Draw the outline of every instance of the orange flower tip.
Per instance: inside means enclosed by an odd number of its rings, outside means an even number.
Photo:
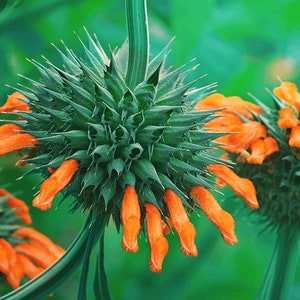
[[[127,219],[125,224],[123,224],[124,230],[123,235],[122,246],[126,252],[132,252],[134,253],[138,251],[138,245],[137,238],[141,227],[139,218],[137,218],[133,216],[132,216]]]
[[[264,157],[259,157],[251,156],[251,155],[247,158],[247,162],[250,164],[262,164],[264,160]]]
[[[167,239],[163,236],[159,236],[152,244],[151,242],[151,256],[149,262],[149,266],[152,272],[156,272],[157,273],[162,271],[162,265],[168,251],[168,243]]]
[[[123,237],[122,243],[122,247],[126,252],[130,252],[135,253],[138,251],[138,245],[137,241],[134,245],[129,245],[126,240],[125,241]]]
[[[51,208],[53,202],[53,198],[46,200],[48,199],[43,199],[41,196],[41,194],[37,195],[32,202],[32,205],[37,208],[41,210],[47,210]]]
[[[222,239],[223,237],[224,242],[230,245],[233,245],[238,243],[238,240],[236,236],[234,235],[236,234],[230,235],[228,235],[222,234]]]
[[[10,95],[7,99],[6,103],[2,106],[0,108],[0,112],[3,113],[18,111],[20,111],[29,112],[30,110],[29,105],[23,101],[29,100],[24,96],[24,95],[19,92],[14,92],[14,93]]]
[[[187,256],[197,256],[198,254],[197,248],[194,242],[196,235],[196,231],[194,225],[190,222],[189,221],[182,224],[181,227],[180,231],[178,233],[180,238],[181,244],[181,249],[183,253]]]

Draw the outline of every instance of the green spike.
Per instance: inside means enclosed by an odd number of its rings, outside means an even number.
[[[158,176],[155,168],[151,162],[149,160],[145,159],[139,159],[141,160],[134,161],[131,168],[131,171],[142,180],[147,182],[155,180],[153,181],[157,182],[162,188],[163,186]]]
[[[183,161],[173,157],[172,156],[169,160],[169,164],[171,165],[173,169],[175,169],[178,174],[186,172],[196,172],[201,173],[201,170]]]

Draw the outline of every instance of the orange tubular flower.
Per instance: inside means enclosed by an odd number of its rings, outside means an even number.
[[[252,154],[247,157],[247,162],[250,164],[262,164],[265,158],[274,153],[280,150],[277,142],[274,138],[270,137],[267,137],[267,138],[254,141],[251,145],[251,153]]]
[[[55,256],[50,252],[48,252],[48,249],[44,249],[39,246],[35,244],[27,243],[18,243],[14,248],[16,252],[24,254],[28,257],[35,263],[41,267],[45,269],[52,265],[56,260]]]
[[[63,255],[65,251],[43,234],[32,228],[26,227],[18,223],[31,224],[31,219],[27,205],[21,200],[14,197],[4,189],[0,189],[0,197],[4,198],[0,203],[0,210],[4,216],[8,214],[9,218],[1,218],[0,221],[5,222],[0,224],[6,230],[1,232],[2,235],[0,239],[0,273],[3,273],[6,277],[7,282],[15,289],[19,287],[24,276],[31,280],[47,268]],[[14,211],[14,217],[10,215],[12,208]],[[16,225],[21,226],[16,230]]]
[[[31,134],[23,133],[17,133],[2,139],[2,146],[0,150],[0,156],[4,155],[11,152],[18,150],[21,150],[25,148],[31,148],[38,144],[38,140],[33,136]]]
[[[34,207],[36,207],[42,210],[46,210],[50,208],[55,197],[57,193],[64,189],[69,183],[78,169],[80,163],[75,159],[69,159],[62,163],[56,171],[51,174],[51,176],[42,183],[39,195],[35,197],[32,203]]]
[[[255,188],[253,184],[249,179],[245,178],[241,178],[237,175],[228,167],[224,165],[212,164],[207,166],[207,168],[211,173],[220,178],[240,197],[242,198],[249,207],[256,210],[259,206],[257,201]]]
[[[280,86],[273,89],[273,91],[274,95],[275,95],[282,100],[294,106],[298,109],[298,113],[299,111],[300,105],[300,94],[298,93],[297,86],[296,84],[289,82],[282,82]]]
[[[295,147],[300,148],[300,126],[295,126],[297,127],[292,128],[290,137],[289,142],[288,142],[291,147]]]
[[[0,126],[0,138],[3,139],[4,139],[10,136],[14,135],[18,133],[22,130],[22,127],[19,126],[14,124],[7,124]]]
[[[193,186],[190,192],[191,197],[198,203],[200,207],[210,220],[218,227],[220,231],[224,241],[229,244],[236,244],[238,241],[235,234],[234,229],[234,220],[232,216],[227,212],[222,209],[216,200],[213,196],[208,190],[201,186]]]
[[[9,193],[4,189],[0,189],[0,197],[7,197],[7,198],[6,202],[9,207],[16,210],[15,215],[19,217],[25,224],[31,224],[32,222],[27,205],[21,200],[15,197]]]
[[[146,202],[145,206],[146,212],[147,233],[151,251],[151,256],[149,262],[150,269],[154,272],[161,272],[162,268],[163,261],[168,251],[168,244],[167,240],[164,236],[163,231],[163,224],[159,210],[152,204]]]
[[[19,111],[30,112],[29,106],[23,101],[21,100],[28,100],[24,95],[19,92],[15,92],[9,96],[5,104],[1,107],[0,108],[0,112],[4,113],[9,112]]]
[[[15,263],[16,259],[16,254],[13,248],[4,238],[0,238],[0,272],[2,272],[4,274],[8,274],[10,271],[10,267]]]
[[[44,268],[40,267],[39,267],[32,262],[26,255],[19,253],[17,253],[17,257],[19,261],[24,267],[24,275],[30,279],[32,279],[37,276],[42,272],[44,271]]]
[[[261,113],[261,108],[253,103],[245,101],[239,97],[236,96],[226,97],[222,94],[216,93],[206,97],[206,98],[202,100],[194,107],[198,110],[221,109],[222,109],[222,113],[235,113],[243,116],[250,119],[254,119],[250,111],[253,111],[259,114]]]
[[[242,125],[243,123],[241,119],[237,116],[233,114],[225,113],[220,112],[222,113],[216,113],[217,118],[214,119],[208,122],[205,126],[205,128],[214,132],[236,132],[238,127]]]
[[[235,153],[239,153],[249,148],[252,143],[256,140],[262,138],[266,136],[266,128],[261,124],[255,121],[250,122],[241,124],[238,129],[238,132],[219,137],[215,141],[221,144],[220,147],[227,151]]]
[[[196,246],[194,242],[196,234],[196,231],[194,226],[189,220],[186,212],[183,206],[181,199],[171,190],[167,189],[164,195],[164,199],[169,211],[171,220],[174,227],[180,239],[181,245],[181,249],[184,254],[188,256],[197,256],[198,252]]]
[[[125,190],[123,200],[122,202],[121,217],[124,229],[122,242],[122,246],[125,251],[134,253],[138,251],[138,244],[137,239],[139,232],[141,228],[140,220],[141,216],[140,208],[138,200],[138,196],[134,188],[128,185]]]
[[[47,249],[48,252],[57,259],[60,257],[64,254],[65,250],[51,241],[48,237],[43,234],[32,228],[27,227],[23,227],[23,228],[18,229],[14,232],[14,236],[20,239],[27,239],[31,242],[30,243],[38,246],[42,248]]]
[[[291,128],[296,127],[299,123],[299,121],[295,115],[293,110],[289,107],[284,107],[283,109],[282,107],[279,113],[278,126],[281,128]]]

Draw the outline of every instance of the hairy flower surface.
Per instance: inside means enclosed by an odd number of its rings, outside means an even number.
[[[52,242],[48,237],[36,230],[27,226],[31,224],[31,219],[27,205],[21,200],[13,196],[4,189],[0,189],[0,272],[5,276],[8,283],[15,289],[19,287],[24,276],[31,279],[38,275],[51,265],[59,258],[63,255],[64,251],[61,247]]]
[[[224,134],[210,131],[205,125],[214,118],[215,110],[210,108],[202,111],[195,110],[195,104],[208,93],[210,87],[191,89],[194,82],[186,83],[184,77],[194,69],[186,66],[174,70],[165,67],[166,48],[148,63],[146,78],[132,89],[126,83],[126,75],[128,56],[127,42],[122,47],[106,55],[97,40],[93,39],[88,35],[90,45],[89,49],[82,43],[86,55],[85,59],[78,58],[67,46],[64,52],[60,51],[64,61],[64,68],[59,68],[47,60],[45,65],[32,61],[40,72],[41,77],[40,81],[28,80],[32,83],[32,87],[24,87],[20,92],[13,94],[0,110],[4,114],[15,115],[15,119],[0,127],[3,132],[1,155],[18,149],[22,156],[17,165],[22,165],[26,162],[31,163],[45,178],[39,193],[32,202],[34,206],[43,210],[50,208],[57,193],[63,191],[65,196],[74,196],[73,209],[95,210],[112,216],[118,229],[123,225],[122,247],[127,251],[136,252],[138,248],[138,236],[142,228],[146,228],[151,250],[150,267],[152,271],[159,272],[168,249],[167,241],[164,236],[164,227],[174,228],[179,237],[183,253],[192,256],[198,255],[195,243],[196,229],[189,220],[188,213],[195,208],[202,208],[201,199],[190,191],[200,186],[205,189],[205,198],[214,185],[214,178],[206,166],[222,164],[225,168],[226,162],[214,156],[215,145],[214,140]],[[210,197],[209,203],[213,203],[209,214],[206,208],[205,213],[220,228],[225,241],[231,244],[238,242],[233,233],[234,222]],[[235,183],[231,181],[231,187],[251,207],[257,208],[254,186],[244,186],[244,182]],[[227,172],[223,172],[223,180],[229,180]],[[249,111],[239,104],[245,113]]]
[[[300,95],[295,84],[288,82],[282,82],[280,86],[275,88],[272,95],[275,104],[273,108],[269,108],[256,98],[257,105],[249,106],[249,102],[243,101],[244,110],[248,108],[247,114],[242,113],[240,106],[236,107],[235,103],[231,103],[230,98],[219,94],[206,97],[203,101],[205,105],[199,103],[197,109],[207,108],[207,103],[211,104],[210,108],[218,108],[212,100],[216,97],[222,98],[224,102],[228,101],[227,109],[218,113],[219,118],[211,121],[206,126],[215,132],[224,131],[231,131],[231,133],[216,139],[220,147],[226,150],[229,154],[230,159],[238,163],[233,168],[238,175],[248,178],[255,184],[260,207],[259,212],[263,214],[268,222],[278,228],[284,225],[296,228],[300,226],[300,191],[299,187],[300,179],[300,148],[300,128],[299,123]],[[234,122],[223,122],[228,116],[232,114]],[[243,130],[247,126],[248,130]]]

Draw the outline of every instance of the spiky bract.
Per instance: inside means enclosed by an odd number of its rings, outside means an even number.
[[[15,114],[23,120],[16,121],[28,133],[36,137],[39,142],[35,151],[27,161],[35,164],[36,170],[42,173],[45,177],[49,176],[48,167],[55,169],[68,159],[73,158],[79,161],[79,168],[71,182],[65,190],[65,195],[75,195],[74,208],[93,209],[111,209],[118,225],[120,221],[120,204],[124,189],[128,185],[134,186],[139,196],[139,201],[152,203],[164,212],[163,192],[168,188],[174,190],[188,208],[189,191],[192,185],[201,185],[205,187],[211,187],[206,175],[206,165],[218,162],[216,158],[209,154],[213,147],[212,141],[221,133],[208,133],[202,126],[212,118],[213,111],[195,111],[194,106],[209,90],[209,86],[196,89],[190,89],[194,82],[185,83],[184,78],[194,69],[184,66],[175,70],[165,68],[165,60],[167,48],[150,61],[147,68],[146,79],[132,90],[127,87],[125,78],[128,47],[126,42],[122,47],[111,52],[109,58],[104,52],[97,40],[88,36],[90,45],[89,49],[82,43],[86,55],[86,59],[81,59],[65,46],[65,52],[60,51],[64,62],[63,68],[59,68],[47,60],[45,66],[33,60],[41,76],[40,82],[29,79],[33,87],[23,87],[21,91],[28,99],[31,112],[19,112]]]

